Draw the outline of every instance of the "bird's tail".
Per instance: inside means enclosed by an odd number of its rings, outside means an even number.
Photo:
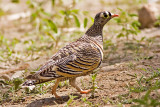
[[[35,76],[37,75],[30,75],[26,77],[27,80],[21,85],[24,86],[30,86],[42,83],[53,80],[59,77],[62,77],[58,75],[57,77],[50,77],[52,78],[46,77],[47,78],[43,77],[45,78],[39,78]]]
[[[36,84],[37,82],[37,80],[29,80],[25,81],[22,85],[23,86],[31,86]]]
[[[36,78],[32,75],[30,75],[26,77],[27,80],[21,85],[24,86],[30,86],[42,83],[49,81],[51,80],[47,79],[49,80],[44,80]]]
[[[21,85],[24,86],[30,86],[42,83],[49,81],[51,80],[34,80],[30,79],[32,80],[27,80]]]

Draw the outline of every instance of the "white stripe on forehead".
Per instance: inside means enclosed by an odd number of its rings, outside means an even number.
[[[105,11],[108,16],[109,14],[109,12],[107,11]]]
[[[108,16],[109,14],[110,13],[112,15],[110,16],[115,15],[113,13],[106,11],[105,11]]]

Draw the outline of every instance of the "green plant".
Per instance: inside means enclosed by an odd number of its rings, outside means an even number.
[[[107,39],[109,40],[104,40],[103,44],[104,48],[104,50],[110,50],[106,56],[104,56],[104,59],[106,59],[112,54],[116,53],[116,52],[118,48],[117,44],[113,43],[112,40],[113,39]]]
[[[1,7],[0,9],[0,16],[6,15],[5,14],[5,13]]]
[[[104,46],[104,50],[110,49],[108,48],[114,46],[114,44],[111,40],[110,38],[109,40],[105,40],[103,43]]]
[[[159,101],[160,95],[159,93],[156,94],[158,98],[153,98],[151,95],[152,92],[155,92],[160,89],[160,81],[159,79],[160,75],[160,71],[158,68],[157,70],[159,71],[154,71],[149,77],[145,77],[145,79],[143,75],[137,80],[138,86],[139,87],[132,87],[130,91],[133,92],[134,92],[138,93],[143,92],[145,91],[145,95],[141,97],[133,99],[134,105],[133,103],[133,107],[145,106],[148,107],[157,107],[160,103]],[[142,69],[145,71],[149,73],[146,69]]]
[[[2,85],[3,83],[3,88],[4,88],[0,93],[0,98],[1,96],[0,103],[2,103],[2,104],[8,101],[13,102],[19,101],[19,100],[23,99],[23,95],[19,95],[16,94],[19,93],[20,94],[21,92],[20,93],[21,88],[20,85],[22,84],[23,80],[24,79],[16,78],[15,79],[7,81],[8,80],[1,81]]]
[[[91,97],[94,98],[95,96],[95,90],[99,87],[95,86],[97,85],[95,80],[96,80],[97,73],[95,73],[97,72],[93,73],[91,78],[92,80],[92,86],[91,90],[92,88],[92,93]]]
[[[120,17],[118,18],[113,19],[116,20],[119,25],[122,26],[121,32],[117,35],[117,38],[125,37],[127,41],[130,39],[129,36],[132,36],[133,41],[135,38],[136,40],[135,35],[136,35],[140,32],[139,28],[140,24],[136,19],[135,21],[135,17],[137,17],[137,15],[136,14],[132,14],[128,13],[125,11],[119,8],[118,8],[121,12]]]
[[[21,1],[17,0],[11,0],[12,3],[19,3]]]
[[[87,100],[86,98],[82,98],[82,101],[89,105],[89,106],[93,106],[92,102],[88,101]]]
[[[19,78],[15,78],[13,81],[14,85],[14,89],[15,91],[19,89],[21,84],[23,83],[23,80]]]
[[[33,1],[35,0],[31,1],[33,0],[28,0],[27,3],[32,11],[31,18],[31,23],[32,21],[34,25],[35,24],[37,32],[37,33],[41,32],[40,33],[48,35],[52,39],[55,41],[55,39],[52,34],[55,33],[59,32],[58,31],[56,24],[50,19],[54,16],[51,15],[51,13],[46,12],[44,8],[42,6],[44,5],[44,1],[39,2]]]
[[[41,94],[45,94],[49,91],[47,90],[52,88],[52,85],[51,84],[55,83],[54,79],[53,81],[51,81],[43,83],[36,85],[36,87],[32,90],[28,90],[27,88],[26,92],[34,93],[37,94],[37,93]]]
[[[144,96],[142,98],[138,98],[138,99],[133,99],[133,102],[135,102],[136,104],[132,105],[132,107],[141,107],[141,106],[145,106],[145,107],[158,107],[160,105],[160,102],[157,99],[154,99],[150,96],[151,90],[148,90]],[[160,96],[159,97],[160,98]],[[137,104],[138,103],[138,104]]]
[[[1,45],[0,52],[0,57],[3,57],[1,58],[0,59],[2,59],[3,63],[4,62],[7,60],[14,59],[13,56],[14,53],[15,55],[14,49],[16,45],[17,43],[18,45],[19,40],[15,38],[13,39],[11,40],[13,41],[11,41],[4,37],[5,36],[0,33],[0,47]]]
[[[60,82],[58,86],[61,87],[66,87],[64,86],[68,87],[69,85],[68,81],[63,81],[65,82]]]
[[[64,107],[69,107],[71,104],[74,105],[73,102],[73,100],[78,96],[69,95],[69,100],[67,101],[67,105]]]
[[[103,99],[104,103],[107,104],[116,104],[109,98],[107,97]]]
[[[159,27],[160,25],[160,15],[157,19],[157,20],[154,24],[155,27]]]
[[[63,25],[67,25],[68,26],[70,21],[71,21],[72,18],[74,18],[75,22],[77,27],[80,27],[80,23],[78,17],[75,15],[78,14],[79,10],[75,9],[71,10],[72,9],[68,9],[66,10],[61,10],[60,12],[63,16],[64,14],[64,21]],[[86,22],[86,21],[85,20],[85,22]]]

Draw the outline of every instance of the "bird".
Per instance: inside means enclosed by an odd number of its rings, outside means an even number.
[[[106,23],[111,19],[119,16],[118,14],[114,14],[108,11],[102,11],[98,13],[97,13],[94,19],[94,23],[93,24],[85,33],[85,34],[75,41],[70,43],[62,48],[56,53],[47,61],[42,66],[39,70],[32,74],[26,77],[27,80],[24,82],[22,86],[30,86],[42,83],[53,80],[56,80],[55,84],[52,89],[52,95],[53,93],[56,99],[61,98],[56,92],[56,90],[58,86],[61,81],[69,80],[69,84],[75,88],[82,94],[86,94],[90,93],[93,89],[83,90],[77,86],[76,82],[76,78],[78,77],[87,75],[91,73],[96,69],[99,67],[102,62],[103,58],[103,28]]]

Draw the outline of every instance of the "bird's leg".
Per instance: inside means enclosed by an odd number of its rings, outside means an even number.
[[[61,98],[61,97],[57,95],[56,91],[56,87],[57,88],[60,81],[60,79],[57,79],[55,84],[52,89],[52,96],[54,94],[56,99],[57,97],[58,99]]]
[[[69,79],[69,81],[70,85],[77,89],[81,94],[87,94],[91,91],[93,90],[91,89],[87,90],[83,90],[78,87],[75,82],[76,82],[76,78],[71,78],[73,79]]]

